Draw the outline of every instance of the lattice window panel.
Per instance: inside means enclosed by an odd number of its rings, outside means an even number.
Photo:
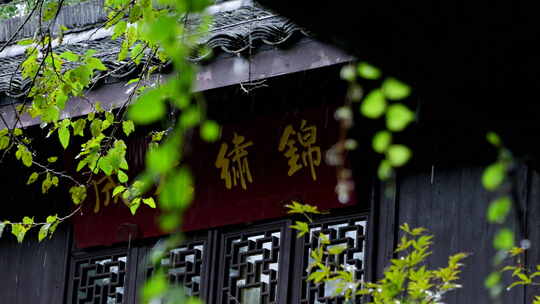
[[[207,245],[205,240],[199,240],[201,241],[188,242],[183,245],[169,251],[168,256],[161,261],[161,266],[166,269],[169,279],[172,284],[178,284],[184,287],[186,295],[200,297],[203,278],[204,259],[206,254]],[[147,272],[147,277],[152,275],[153,269],[149,268]]]
[[[127,270],[127,256],[124,252],[120,254],[102,255],[97,257],[75,258],[72,281],[73,286],[72,291],[72,303],[81,304],[91,303],[94,304],[115,304],[124,303],[125,295],[124,295]]]
[[[221,304],[275,304],[278,300],[278,285],[280,252],[281,244],[283,237],[281,230],[277,228],[270,230],[247,233],[243,233],[224,237],[223,259],[221,265],[222,282],[221,287]]]
[[[344,265],[349,270],[354,271],[355,279],[362,280],[364,273],[365,251],[365,234],[367,226],[367,221],[363,218],[354,218],[350,219],[336,220],[323,223],[317,223],[310,226],[310,233],[301,239],[303,252],[303,261],[302,266],[303,274],[301,279],[302,283],[301,300],[301,304],[343,304],[345,300],[334,292],[337,287],[335,283],[315,284],[306,280],[309,274],[306,270],[307,266],[313,261],[311,257],[311,251],[319,246],[319,240],[318,235],[322,233],[329,237],[330,241],[330,246],[345,246],[348,248],[340,254],[326,257],[329,267],[333,264]],[[356,303],[361,302],[358,298]]]

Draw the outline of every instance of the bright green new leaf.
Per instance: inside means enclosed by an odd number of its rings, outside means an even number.
[[[27,226],[22,224],[16,223],[18,224],[13,223],[15,224],[11,224],[11,230],[12,234],[16,236],[18,242],[21,243],[23,242],[25,235],[29,228],[25,227]]]
[[[408,124],[415,120],[415,114],[404,105],[399,103],[389,106],[386,115],[386,124],[388,129],[395,132],[401,131],[406,128]]]
[[[214,121],[210,120],[206,120],[202,125],[200,130],[201,138],[206,141],[209,142],[215,142],[220,136],[220,128],[218,124]]]
[[[146,303],[151,301],[151,300],[159,298],[166,292],[168,284],[167,280],[167,276],[158,273],[158,274],[151,276],[146,282],[142,290],[143,300]]]
[[[372,145],[373,148],[376,152],[381,153],[385,153],[388,148],[392,142],[392,135],[390,132],[386,131],[378,131],[373,138]]]
[[[486,136],[487,141],[490,143],[494,146],[498,147],[502,146],[502,142],[499,136],[494,132],[488,132]]]
[[[58,11],[59,7],[59,1],[52,1],[47,3],[44,10],[43,11],[42,16],[42,20],[46,22],[49,21],[54,18]]]
[[[66,125],[62,125],[58,130],[58,136],[61,144],[64,149],[65,149],[68,147],[70,138],[70,133],[69,129]]]
[[[492,191],[498,188],[503,182],[505,178],[506,174],[506,166],[500,162],[492,164],[485,169],[483,173],[482,179],[482,183],[484,187],[488,190]]]
[[[180,125],[185,128],[190,128],[195,126],[199,123],[201,118],[201,114],[200,110],[198,106],[191,106],[183,111],[180,116]]]
[[[72,122],[73,131],[73,135],[76,136],[76,135],[80,136],[84,136],[84,129],[86,125],[86,120],[84,119],[79,119],[74,122]]]
[[[333,246],[328,249],[328,253],[332,255],[338,255],[342,253],[343,251],[347,249],[347,246],[341,245],[339,246]]]
[[[113,40],[116,39],[122,35],[123,35],[127,28],[127,22],[123,20],[120,20],[114,27],[112,38]]]
[[[26,184],[28,185],[34,183],[37,179],[39,176],[40,175],[36,172],[33,172],[29,177]]]
[[[92,136],[96,137],[97,136],[100,134],[101,134],[103,121],[100,119],[94,119],[90,125],[90,129]]]
[[[357,68],[358,75],[362,77],[363,78],[373,80],[380,78],[381,75],[381,71],[377,68],[365,62],[360,62]]]
[[[124,133],[128,136],[135,130],[135,126],[132,120],[126,120],[122,122],[122,126]]]
[[[388,159],[390,163],[393,167],[398,167],[402,166],[407,163],[410,158],[412,154],[409,148],[403,145],[394,144],[389,147],[387,153]]]
[[[405,98],[409,96],[411,92],[410,87],[404,83],[394,78],[386,78],[382,85],[382,90],[387,99],[394,100],[400,100]]]
[[[60,57],[69,61],[74,62],[78,61],[80,57],[76,54],[70,51],[66,51],[62,53],[61,52]]]
[[[505,196],[506,197],[501,197],[491,203],[488,210],[488,221],[498,223],[503,223],[505,220],[511,208],[511,200],[509,197]]]
[[[73,203],[77,205],[84,201],[87,195],[86,187],[82,186],[74,186],[70,188],[69,192],[70,192]]]
[[[487,288],[491,288],[496,286],[500,281],[501,277],[500,273],[496,272],[492,272],[487,278],[484,283],[485,287]]]
[[[50,163],[55,163],[58,159],[58,157],[54,156],[52,157],[50,157],[46,160]]]
[[[46,238],[49,233],[49,229],[51,226],[52,225],[48,223],[41,226],[38,235],[38,241],[40,242],[44,239]]]
[[[153,198],[151,197],[147,198],[145,198],[143,199],[143,203],[147,205],[152,208],[156,208],[156,204]]]
[[[0,222],[0,237],[1,239],[4,230],[6,226],[6,222]]]
[[[127,174],[124,171],[120,170],[119,170],[117,175],[118,177],[119,182],[124,183],[126,183],[128,180],[129,179]]]
[[[194,194],[193,181],[191,174],[187,168],[183,167],[174,172],[171,176],[167,178],[164,184],[162,192],[160,194],[160,203],[163,210],[184,210],[191,202]]]
[[[513,232],[509,229],[507,228],[503,228],[497,232],[493,241],[493,244],[496,250],[507,250],[511,249],[514,245],[514,236]]]
[[[367,95],[360,105],[360,110],[363,115],[369,118],[374,119],[378,118],[383,115],[387,105],[385,97],[380,89],[376,89],[367,94]]]
[[[119,194],[125,191],[127,189],[124,186],[120,185],[119,185],[115,187],[113,191],[112,196],[114,197]]]
[[[132,215],[135,215],[140,205],[141,198],[136,198],[130,203],[129,208]]]
[[[305,222],[300,221],[296,221],[295,224],[290,226],[290,228],[297,230],[298,234],[297,233],[297,238],[299,238],[303,236],[304,235],[309,233],[309,227],[307,223]]]
[[[383,159],[379,165],[377,173],[379,179],[384,181],[391,177],[392,173],[393,172],[391,163],[386,159],[384,161]]]
[[[6,149],[9,145],[10,141],[10,137],[8,136],[0,136],[0,150],[2,150]]]
[[[153,89],[148,91],[138,98],[136,102],[131,106],[128,113],[131,120],[139,124],[150,124],[163,117],[166,109],[163,101],[161,91],[157,89]]]
[[[53,105],[46,107],[43,111],[41,115],[41,118],[43,122],[53,122],[58,120],[60,116],[60,111],[58,107]]]
[[[343,67],[340,72],[340,77],[344,80],[350,81],[354,81],[355,79],[355,70],[353,66],[351,65],[347,65]]]

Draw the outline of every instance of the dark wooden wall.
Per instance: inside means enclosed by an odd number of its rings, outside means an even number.
[[[51,240],[38,243],[36,234],[29,234],[22,244],[18,244],[13,236],[7,234],[0,239],[0,303],[19,304],[63,304],[66,276],[66,262],[69,245],[69,237],[68,225],[60,225]]]
[[[380,277],[392,254],[399,236],[399,225],[406,222],[415,227],[426,227],[435,237],[432,256],[428,259],[430,267],[435,268],[446,265],[448,256],[458,252],[466,252],[471,254],[466,260],[460,282],[463,288],[448,295],[445,299],[445,303],[466,304],[493,303],[484,286],[484,280],[492,270],[492,259],[495,253],[491,242],[498,227],[487,223],[486,216],[487,204],[494,195],[483,190],[481,183],[482,167],[461,166],[451,167],[426,166],[411,173],[400,174],[397,179],[396,187],[392,188],[383,186],[377,191],[373,202],[372,226],[374,266],[372,275]],[[525,220],[523,231],[533,244],[527,255],[527,263],[531,268],[540,263],[540,204],[540,175],[528,167],[523,166],[517,170],[517,192]],[[503,303],[532,303],[533,294],[540,295],[540,288],[529,288],[517,287],[509,291],[503,291]],[[519,229],[517,217],[513,213],[508,219],[509,225],[514,228],[518,240]],[[509,282],[506,276],[504,281]]]

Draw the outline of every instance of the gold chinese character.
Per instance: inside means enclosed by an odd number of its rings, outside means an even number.
[[[97,181],[92,180],[93,187],[95,192],[95,200],[96,198],[94,209],[94,213],[98,213],[100,208],[101,202],[100,198],[101,192],[105,196],[105,200],[103,205],[107,207],[110,202],[111,196],[112,191],[117,185],[113,179],[109,176],[105,176]],[[114,197],[114,202],[117,203],[119,196]],[[99,190],[99,186],[103,185],[100,192]]]
[[[288,162],[289,167],[288,176],[291,176],[299,170],[309,165],[311,172],[312,180],[317,180],[315,167],[320,165],[321,159],[321,152],[319,146],[315,146],[317,138],[317,130],[316,125],[306,126],[306,120],[301,120],[300,131],[295,131],[292,125],[288,125],[285,129],[281,137],[278,149],[281,153],[285,151],[284,156],[289,159]],[[298,152],[297,142],[302,150],[301,155]],[[301,157],[302,163],[298,163]]]
[[[252,183],[253,179],[250,171],[248,159],[248,153],[247,148],[253,145],[252,141],[245,142],[245,138],[234,133],[234,136],[232,141],[233,147],[230,152],[227,152],[228,148],[227,143],[222,143],[215,163],[216,168],[221,169],[221,173],[220,177],[225,181],[225,185],[227,189],[231,189],[232,185],[236,186],[239,179],[241,187],[245,190],[247,189],[246,181]]]

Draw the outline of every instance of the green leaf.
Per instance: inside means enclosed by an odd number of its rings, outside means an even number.
[[[391,177],[393,171],[391,163],[387,160],[385,159],[384,161],[383,159],[379,165],[377,173],[379,179],[384,181]]]
[[[125,191],[127,189],[124,186],[120,185],[119,185],[114,188],[112,196],[114,197],[119,194]]]
[[[200,110],[198,106],[192,106],[180,113],[180,125],[185,128],[190,128],[195,126],[200,122],[201,116]]]
[[[73,203],[77,205],[84,201],[87,195],[86,187],[82,186],[74,186],[70,188],[69,192],[70,192]]]
[[[338,255],[342,253],[343,251],[347,249],[347,246],[341,245],[337,246],[333,246],[328,249],[328,253],[332,255]]]
[[[297,230],[298,234],[297,233],[297,238],[299,238],[306,234],[309,234],[309,227],[307,223],[306,222],[298,221],[297,221],[296,220],[295,225],[291,225],[290,228]]]
[[[6,149],[9,145],[10,141],[10,137],[8,136],[0,136],[0,150],[2,150]]]
[[[12,234],[16,236],[18,242],[21,243],[23,242],[25,235],[29,228],[25,227],[25,225],[16,223],[18,224],[11,224],[11,230]]]
[[[7,225],[6,222],[0,222],[0,238],[1,238],[6,225]]]
[[[511,200],[509,197],[505,196],[506,197],[501,197],[491,203],[488,210],[488,221],[490,222],[499,223],[503,223],[505,220],[511,208]]]
[[[500,281],[501,277],[500,273],[496,272],[492,272],[487,278],[484,283],[485,287],[488,288],[492,288],[496,286]]]
[[[353,66],[349,64],[343,67],[340,72],[340,77],[344,80],[350,81],[354,81],[355,79],[355,71]]]
[[[496,133],[492,132],[488,132],[486,136],[487,141],[493,145],[493,146],[500,147],[502,146],[502,142],[500,138]]]
[[[44,109],[41,115],[43,122],[53,122],[58,120],[60,116],[60,111],[58,107],[56,106],[49,106]]]
[[[114,27],[112,38],[113,40],[116,39],[122,35],[123,35],[127,28],[127,22],[123,20],[122,20],[118,22]]]
[[[389,106],[386,115],[386,124],[388,129],[395,132],[400,131],[406,128],[408,124],[415,120],[415,114],[404,105],[399,103]]]
[[[84,129],[86,125],[86,120],[84,119],[78,119],[77,121],[73,122],[72,123],[73,131],[73,135],[76,136],[76,135],[80,136],[84,136]]]
[[[143,203],[149,206],[150,207],[155,209],[156,208],[156,204],[153,198],[151,197],[143,199]]]
[[[108,68],[104,65],[100,59],[93,57],[88,57],[86,60],[88,67],[92,70],[106,71],[107,69]]]
[[[220,136],[220,128],[218,124],[214,121],[210,120],[206,120],[202,125],[200,130],[200,134],[202,139],[208,142],[215,142]]]
[[[506,166],[500,162],[492,164],[485,169],[483,173],[482,179],[482,183],[485,189],[492,191],[498,188],[503,182],[505,178],[506,174]]]
[[[374,80],[380,78],[381,74],[381,71],[377,68],[365,62],[360,62],[357,68],[358,75],[365,79]]]
[[[61,59],[62,58],[72,62],[76,62],[79,61],[80,56],[70,51],[66,51],[60,54]]]
[[[128,136],[134,131],[135,127],[133,121],[129,120],[126,120],[122,122],[122,126],[124,133]]]
[[[133,216],[134,215],[135,215],[140,205],[141,198],[136,198],[130,203],[129,208]]]
[[[409,148],[403,145],[399,145],[395,144],[396,145],[391,145],[388,149],[387,153],[388,159],[390,163],[393,167],[398,167],[402,166],[407,163],[410,158],[412,154]]]
[[[65,125],[63,124],[58,130],[58,134],[60,142],[63,148],[65,149],[68,147],[70,138],[70,133],[69,128]]]
[[[388,148],[392,142],[392,135],[390,132],[386,131],[378,131],[373,138],[372,145],[373,148],[376,152],[381,153],[385,153]]]
[[[160,194],[160,202],[162,209],[170,211],[175,210],[183,210],[191,203],[193,196],[193,179],[190,172],[187,168],[183,167],[174,172],[171,176],[166,179],[162,190]]]
[[[124,183],[126,183],[128,181],[128,177],[126,173],[124,171],[120,170],[119,170],[117,175],[118,177],[119,182]]]
[[[39,176],[40,175],[36,172],[33,172],[29,177],[26,184],[29,185],[35,182]]]
[[[493,241],[493,244],[496,250],[507,250],[511,249],[514,245],[514,236],[513,232],[509,229],[508,228],[504,228],[500,230],[499,230],[496,235]]]
[[[90,127],[91,132],[92,136],[97,137],[100,133],[101,135],[103,121],[100,119],[94,119],[91,124]]]
[[[47,3],[43,12],[42,17],[43,21],[47,22],[54,18],[58,11],[59,7],[59,2],[57,1],[52,1],[48,3]]]
[[[385,97],[380,89],[375,89],[368,94],[363,101],[360,106],[360,110],[363,115],[371,119],[375,119],[381,116],[384,112],[386,108],[387,103]]]
[[[410,87],[404,83],[394,78],[387,78],[382,85],[382,90],[387,99],[394,100],[400,100],[405,98],[410,95],[411,91]]]
[[[50,157],[46,160],[50,163],[55,163],[58,159],[58,157],[54,156],[52,157]]]
[[[38,241],[40,242],[47,237],[48,233],[49,233],[49,229],[51,226],[51,224],[48,224],[48,223],[41,226],[38,235]]]
[[[163,117],[166,109],[162,99],[162,95],[160,90],[156,89],[153,89],[148,91],[138,98],[136,102],[130,108],[128,114],[131,120],[139,124],[149,124],[154,122]]]

